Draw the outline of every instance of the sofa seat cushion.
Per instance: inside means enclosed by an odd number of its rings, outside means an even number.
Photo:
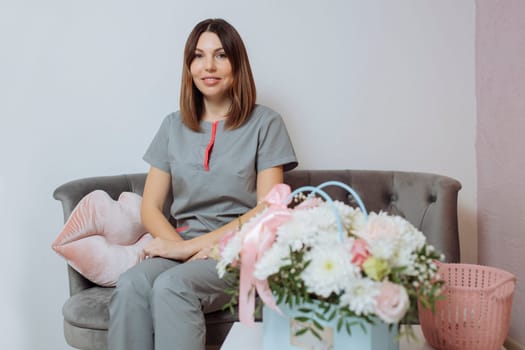
[[[93,287],[84,290],[74,295],[67,300],[63,307],[63,314],[65,321],[74,326],[83,328],[103,330],[107,330],[109,326],[109,302],[114,288],[98,287]],[[206,322],[208,326],[225,323],[232,323],[238,321],[237,309],[233,314],[228,310],[206,313]],[[258,316],[255,321],[260,321],[262,317]]]
[[[107,330],[109,326],[109,302],[114,288],[94,287],[84,290],[74,295],[67,300],[63,307],[63,315],[65,320],[72,325],[78,327],[92,329]]]

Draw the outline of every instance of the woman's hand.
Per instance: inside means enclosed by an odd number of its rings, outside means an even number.
[[[161,237],[157,237],[145,246],[141,255],[141,260],[157,256],[175,260],[184,261],[188,259],[191,254],[188,250],[187,242],[183,240],[169,240]]]
[[[209,258],[218,260],[217,257],[215,246],[209,246],[211,247],[206,247],[202,249],[192,256],[189,260],[190,261],[200,259],[209,259]]]

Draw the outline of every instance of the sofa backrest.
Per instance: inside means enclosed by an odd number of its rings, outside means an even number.
[[[402,216],[424,233],[430,243],[445,255],[447,262],[459,262],[460,256],[457,211],[457,199],[461,184],[456,180],[446,176],[424,173],[392,171],[358,170],[298,170],[286,174],[285,181],[293,188],[306,185],[318,185],[324,181],[335,180],[345,183],[354,189],[362,199],[367,210],[376,212],[383,211]],[[335,200],[340,200],[353,206],[357,206],[355,199],[342,188],[334,187],[325,190]]]

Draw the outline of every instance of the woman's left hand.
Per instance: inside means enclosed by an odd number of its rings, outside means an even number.
[[[205,259],[214,258],[214,251],[213,247],[205,247],[192,256],[189,260],[190,261],[200,259]]]

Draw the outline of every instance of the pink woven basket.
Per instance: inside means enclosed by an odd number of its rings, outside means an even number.
[[[431,310],[418,305],[420,323],[424,336],[428,343],[437,349],[444,350],[500,350],[508,333],[513,295],[516,281],[515,276],[508,272],[495,268],[485,266],[466,264],[448,264],[440,263],[439,272],[440,278],[445,281],[443,294],[446,298],[436,302],[435,315]]]

